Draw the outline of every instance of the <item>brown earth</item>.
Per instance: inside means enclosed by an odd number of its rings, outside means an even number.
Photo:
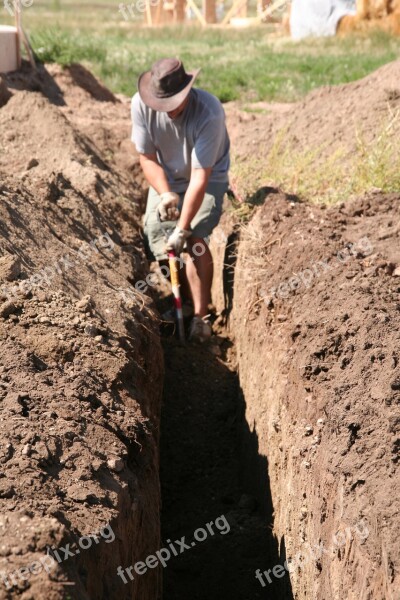
[[[360,134],[367,144],[378,138],[390,123],[394,135],[400,135],[400,121],[392,118],[400,108],[400,60],[384,66],[361,80],[348,84],[318,88],[310,93],[301,101],[295,104],[268,104],[258,103],[255,108],[264,110],[265,114],[244,112],[237,104],[228,105],[227,113],[229,129],[233,142],[233,151],[238,161],[251,166],[252,162],[262,160],[280,138],[284,138],[284,145],[294,151],[303,151],[311,148],[318,149],[317,161],[322,162],[340,149],[345,149],[344,161],[355,152]],[[243,191],[240,181],[235,182],[239,196]]]
[[[400,261],[399,195],[376,194],[330,209],[306,205],[271,188],[265,195],[265,201],[247,225],[240,228],[234,290],[225,285],[225,297],[234,295],[230,326],[238,355],[239,377],[246,404],[246,419],[258,441],[259,454],[268,462],[269,468],[254,469],[253,492],[261,503],[263,497],[262,484],[269,481],[275,513],[273,526],[281,551],[276,564],[266,561],[253,567],[265,571],[298,556],[305,561],[288,576],[295,598],[396,600],[399,587],[399,552],[398,525],[400,480],[398,475],[400,376],[399,361]],[[219,307],[223,308],[223,288],[216,285],[215,294]],[[221,227],[225,235],[233,230],[231,218],[227,217]],[[271,588],[265,577],[266,591]],[[224,260],[219,250],[220,264]]]
[[[0,583],[0,597],[32,599],[69,598],[157,598],[161,577],[156,571],[125,586],[116,574],[117,567],[130,565],[159,546],[158,436],[163,363],[155,316],[150,298],[135,292],[131,284],[148,274],[141,239],[139,206],[142,196],[129,171],[118,170],[118,162],[107,162],[106,148],[113,148],[111,116],[123,141],[128,121],[125,114],[125,130],[118,130],[125,106],[100,87],[90,75],[86,82],[67,80],[67,72],[55,69],[66,89],[58,88],[57,80],[43,69],[34,76],[26,66],[22,73],[5,78],[12,96],[0,110],[1,282],[1,452],[0,501],[2,510],[1,525],[0,570],[9,579]],[[43,558],[52,545],[56,550],[70,542],[76,555],[61,562],[49,577],[43,572],[27,576],[25,571],[13,581],[10,574]],[[82,536],[97,534],[100,543],[87,551],[77,545]],[[91,118],[70,120],[72,102]],[[109,524],[116,540],[98,535]],[[97,121],[98,136],[91,137]],[[106,112],[110,118],[103,124]]]
[[[2,584],[0,598],[68,598],[157,600],[163,576],[165,600],[234,599],[398,600],[398,491],[399,413],[398,324],[400,281],[398,197],[374,194],[332,209],[310,206],[273,189],[259,191],[265,200],[246,225],[227,213],[213,243],[217,260],[214,300],[220,313],[214,326],[218,335],[211,347],[181,347],[172,339],[163,340],[166,366],[161,438],[162,538],[159,531],[158,442],[163,359],[150,291],[144,296],[131,287],[148,273],[139,226],[144,195],[137,159],[130,143],[129,99],[113,95],[78,64],[65,70],[51,65],[34,76],[28,68],[4,79],[0,105],[0,146],[2,337],[0,376],[2,430],[0,496],[3,510],[0,572],[10,573],[71,542],[74,552],[81,535],[97,534],[100,543],[61,563],[49,578],[44,572],[8,593]],[[329,141],[344,144],[352,151],[357,122],[373,140],[389,106],[397,109],[399,61],[354,84],[318,90],[293,107],[280,106],[267,115],[252,115],[228,106],[228,120],[235,153],[250,161],[256,147],[262,155],[285,126],[292,143],[317,145]],[[124,586],[115,571],[147,557],[170,539],[191,538],[194,531],[222,515],[229,521],[229,534],[212,536],[171,561],[162,574],[158,568]],[[283,578],[272,575],[264,587],[256,578],[256,570],[267,571],[300,553],[304,561]],[[117,539],[111,543],[98,533],[110,522]],[[308,558],[308,542],[314,547],[312,560]],[[349,243],[358,244],[352,253],[345,250]]]

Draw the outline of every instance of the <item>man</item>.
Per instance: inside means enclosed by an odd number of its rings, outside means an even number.
[[[220,220],[223,198],[228,186],[229,154],[230,143],[225,124],[225,114],[221,104],[217,98],[205,91],[192,87],[200,70],[187,74],[181,61],[175,58],[167,58],[156,61],[151,70],[139,76],[138,89],[132,100],[133,141],[140,155],[140,163],[150,187],[146,210],[144,230],[152,253],[159,262],[167,259],[167,249],[174,250],[178,257],[184,249],[189,254],[186,263],[186,273],[194,308],[194,315],[190,330],[190,339],[197,341],[206,341],[212,333],[208,312],[213,274],[213,261],[208,245],[209,237]],[[166,242],[164,230],[177,220],[176,226]]]

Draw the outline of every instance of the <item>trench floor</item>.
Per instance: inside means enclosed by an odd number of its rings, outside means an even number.
[[[272,533],[272,505],[268,496],[268,467],[266,459],[258,455],[257,443],[244,418],[245,404],[239,385],[234,349],[223,329],[217,337],[219,344],[208,347],[188,345],[182,348],[174,338],[163,338],[166,372],[162,413],[161,438],[162,533],[163,542],[179,540],[184,536],[187,549],[179,548],[179,554],[170,561],[164,571],[164,600],[256,600],[260,599],[288,600],[292,597],[286,577],[263,587],[255,576],[256,569],[269,569],[280,562],[278,543]],[[197,538],[208,537],[198,542],[193,535],[198,529]],[[219,348],[220,356],[214,355],[212,348]],[[212,523],[213,536],[207,528],[207,523]]]

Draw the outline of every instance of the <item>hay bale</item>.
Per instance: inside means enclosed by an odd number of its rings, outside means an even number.
[[[400,35],[400,0],[357,0],[357,14],[354,16],[347,15],[341,19],[338,26],[338,33],[346,33],[354,31],[359,31],[377,29],[396,35]]]

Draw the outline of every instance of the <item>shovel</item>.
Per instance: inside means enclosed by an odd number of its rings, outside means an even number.
[[[185,335],[182,302],[179,277],[178,258],[174,250],[169,250],[168,253],[169,265],[171,281],[171,285],[174,298],[174,305],[176,313],[178,329],[179,339],[182,344],[185,344]],[[157,217],[167,242],[168,239],[171,232],[172,234],[173,227],[170,232],[165,228],[162,221],[161,221],[159,212],[157,210]]]
[[[183,315],[182,304],[182,300],[180,291],[179,270],[177,264],[178,260],[176,254],[174,250],[168,251],[169,265],[170,270],[172,291],[174,296],[174,304],[176,312],[178,328],[179,338],[181,343],[184,344],[185,342],[185,336]]]

